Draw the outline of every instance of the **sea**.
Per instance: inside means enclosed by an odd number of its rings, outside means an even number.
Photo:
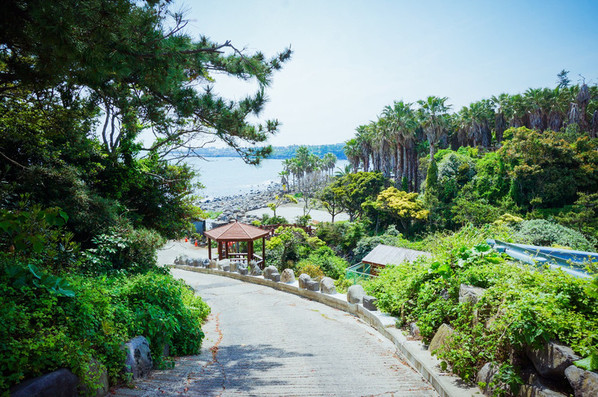
[[[187,163],[199,172],[199,182],[206,187],[197,191],[196,195],[204,199],[245,194],[258,190],[262,190],[266,188],[270,185],[282,182],[279,174],[283,169],[283,160],[279,159],[268,159],[262,160],[259,166],[248,165],[241,158],[235,157],[212,157],[203,159],[193,158],[187,159]],[[348,164],[348,160],[338,160],[335,168],[341,168]]]

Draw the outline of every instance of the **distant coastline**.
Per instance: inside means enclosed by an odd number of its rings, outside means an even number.
[[[346,156],[343,151],[345,144],[343,143],[337,143],[339,144],[317,145],[304,145],[309,148],[310,152],[322,157],[328,153],[332,153],[336,156],[338,160],[347,160]],[[195,151],[197,154],[203,157],[238,157],[237,153],[234,149],[226,147],[228,148],[200,148]],[[297,149],[302,145],[292,145],[288,146],[279,146],[273,147],[273,153],[267,158],[272,159],[288,159],[294,157]]]

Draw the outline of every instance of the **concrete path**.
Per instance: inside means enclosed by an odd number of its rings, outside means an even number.
[[[212,313],[203,328],[206,335],[200,355],[178,359],[174,370],[156,371],[147,379],[136,382],[136,389],[119,389],[112,393],[118,396],[153,396],[176,395],[201,396],[397,396],[437,396],[431,385],[399,357],[393,344],[355,317],[324,305],[266,287],[223,277],[173,269],[173,274],[189,283],[212,308]]]

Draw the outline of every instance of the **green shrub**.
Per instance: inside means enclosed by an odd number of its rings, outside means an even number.
[[[347,257],[356,246],[359,241],[365,234],[365,225],[361,222],[354,222],[342,221],[333,223],[325,222],[318,224],[315,235],[338,253]]]
[[[492,362],[504,369],[501,380],[514,394],[521,381],[509,365],[511,352],[521,352],[526,346],[537,347],[549,340],[556,340],[568,345],[581,356],[588,357],[598,350],[598,295],[596,291],[598,276],[591,279],[574,278],[561,271],[531,267],[506,261],[482,242],[489,232],[504,233],[504,228],[490,227],[478,230],[469,226],[454,234],[427,238],[422,242],[422,246],[432,248],[437,254],[431,259],[423,258],[416,262],[385,267],[377,278],[365,283],[364,287],[368,293],[377,297],[379,308],[398,317],[400,325],[416,321],[425,340],[429,340],[442,323],[450,324],[456,331],[447,348],[440,349],[436,354],[451,365],[452,371],[469,382],[485,362]],[[487,289],[476,304],[457,302],[460,284],[471,285]],[[463,245],[464,241],[478,245]]]
[[[19,285],[7,270],[9,265],[14,266],[14,262],[7,263],[6,257],[2,257],[0,273],[0,337],[0,394],[21,381],[64,367],[70,368],[84,383],[93,389],[97,379],[91,379],[87,372],[92,358],[97,360],[107,369],[111,382],[124,379],[124,353],[121,347],[124,342],[137,335],[145,335],[150,341],[153,359],[160,365],[163,343],[170,343],[171,354],[193,354],[198,352],[202,341],[201,323],[209,313],[209,308],[180,281],[167,274],[150,273],[127,277],[96,277],[70,276],[66,278],[74,293],[69,297],[32,284]]]
[[[324,275],[336,279],[344,275],[348,264],[345,260],[335,255],[333,250],[326,246],[324,246],[317,249],[313,252],[305,259],[301,260],[298,265],[298,269],[306,264],[312,264],[318,266],[323,271]]]
[[[289,224],[287,223],[289,223],[287,219],[281,216],[271,216],[267,214],[263,214],[262,217],[261,224],[266,225]]]
[[[209,308],[199,297],[195,297],[182,281],[173,279],[170,275],[158,274],[154,272],[150,272],[128,279],[120,292],[121,297],[128,307],[134,308],[132,322],[130,328],[132,334],[145,336],[150,342],[150,346],[153,358],[159,360],[165,345],[170,346],[171,355],[190,355],[198,352],[204,335],[201,330],[201,323],[209,313]]]
[[[295,264],[302,259],[306,258],[312,251],[325,245],[325,243],[316,237],[310,237],[302,228],[286,227],[279,227],[275,232],[275,236],[266,242],[266,262],[277,267],[281,271],[287,268],[295,269]]]
[[[324,277],[324,273],[320,267],[306,260],[298,262],[297,269],[299,275],[304,273],[308,275],[315,280],[319,280]]]
[[[84,254],[83,269],[92,274],[96,274],[113,273],[123,271],[134,274],[145,272],[154,268],[156,264],[157,256],[157,249],[164,244],[164,240],[157,232],[147,229],[134,229],[130,224],[124,224],[110,229],[108,233],[102,234],[92,239],[96,247],[87,250]]]
[[[590,251],[594,250],[593,245],[579,232],[564,226],[542,219],[536,219],[534,220],[527,220],[519,223],[516,232],[513,236],[514,240],[519,243],[529,244],[543,246],[551,246],[556,245],[573,249],[585,251]]]
[[[345,294],[350,286],[354,285],[354,280],[350,279],[346,279],[346,275],[342,274],[334,283],[337,291],[338,293]]]

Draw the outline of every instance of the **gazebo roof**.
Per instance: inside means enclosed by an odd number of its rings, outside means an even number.
[[[203,233],[209,238],[218,241],[252,241],[268,235],[269,231],[258,228],[247,224],[241,223],[235,221],[229,224],[215,228]]]

